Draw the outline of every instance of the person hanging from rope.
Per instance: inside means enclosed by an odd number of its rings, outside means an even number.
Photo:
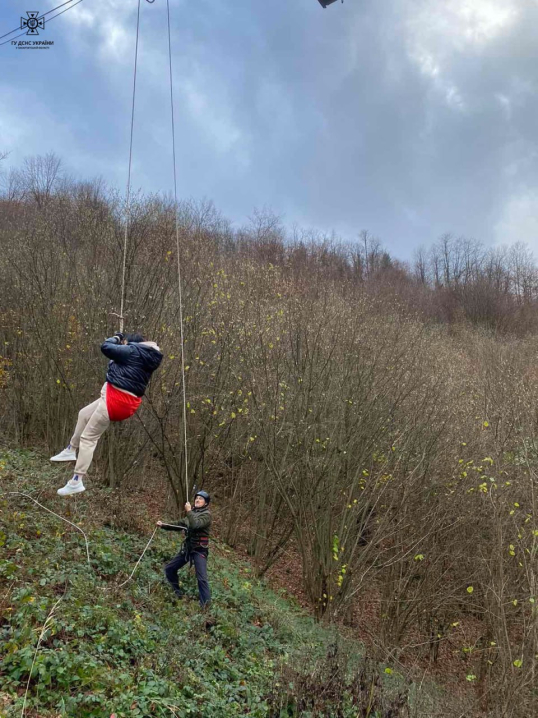
[[[57,493],[63,497],[85,491],[83,480],[86,475],[99,439],[108,427],[111,421],[122,421],[130,417],[137,411],[153,372],[160,366],[163,356],[157,344],[152,341],[145,341],[141,334],[125,334],[119,332],[102,344],[101,351],[109,360],[106,381],[101,390],[100,398],[82,409],[79,413],[75,431],[67,448],[51,458],[53,462],[75,461],[74,476]]]
[[[178,571],[188,563],[192,566],[194,564],[197,578],[200,604],[202,608],[207,607],[211,600],[211,594],[207,576],[207,565],[211,518],[209,509],[210,495],[204,491],[198,491],[195,496],[193,510],[189,501],[185,505],[186,516],[176,525],[167,524],[157,520],[157,525],[166,531],[186,531],[186,536],[181,550],[165,567],[165,575],[178,599],[183,598],[184,594],[178,583]]]

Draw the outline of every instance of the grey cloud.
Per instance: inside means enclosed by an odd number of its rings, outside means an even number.
[[[517,3],[517,20],[510,20],[511,0],[477,0],[469,17],[464,0],[449,0],[441,6],[435,0],[347,0],[322,10],[317,0],[277,3],[213,0],[172,2],[179,190],[182,196],[209,197],[233,220],[241,221],[256,206],[267,205],[284,214],[287,222],[297,221],[327,231],[334,229],[350,240],[364,227],[377,235],[398,256],[406,258],[419,243],[429,243],[446,230],[492,242],[513,232],[524,232],[525,223],[513,219],[519,208],[528,213],[538,178],[535,132],[537,71],[535,60],[536,5],[528,0]],[[74,173],[99,172],[121,187],[126,173],[132,51],[114,59],[103,46],[104,21],[96,16],[90,24],[71,23],[73,33],[61,49],[45,58],[53,71],[43,88],[37,68],[25,61],[25,80],[41,99],[55,92],[48,112],[53,116],[85,118],[86,129],[68,160]],[[165,5],[158,0],[152,5],[143,4],[133,183],[146,189],[168,191],[172,185]],[[134,40],[135,13],[125,14],[124,6],[112,0],[106,6],[108,31],[117,23]],[[76,54],[85,67],[86,87],[77,93],[77,71],[68,61]],[[61,152],[61,137],[57,147],[36,128],[35,145]],[[14,60],[10,62],[8,82],[16,86],[20,80]],[[95,159],[87,165],[88,145]],[[98,12],[88,3],[86,12]]]

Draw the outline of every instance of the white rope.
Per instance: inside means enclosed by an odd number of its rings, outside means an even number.
[[[167,14],[169,57],[170,94],[173,158],[174,196],[176,247],[180,324],[181,360],[183,412],[184,445],[185,459],[185,496],[187,501],[189,497],[187,425],[185,366],[185,351],[183,324],[183,309],[180,255],[179,228],[177,190],[176,150],[175,139],[175,125],[173,95],[173,82],[170,11],[169,0],[167,0]],[[120,318],[120,332],[123,332],[124,322],[125,284],[128,237],[130,218],[130,198],[132,154],[135,107],[138,49],[139,40],[140,8],[141,0],[138,0],[138,6],[134,71],[129,160],[127,191],[122,273]],[[155,0],[146,0],[151,3]]]
[[[121,298],[120,311],[120,332],[123,332],[124,326],[124,311],[125,289],[126,265],[127,253],[128,235],[130,219],[130,195],[131,179],[132,157],[134,123],[136,88],[137,68],[140,20],[140,8],[141,0],[138,0],[137,23],[136,34],[135,55],[133,85],[132,107],[131,116],[130,144],[129,155],[128,176],[126,194],[125,231],[124,238],[122,272]]]
[[[86,535],[82,529],[66,519],[47,508],[27,494],[20,492],[7,492],[11,495],[19,495],[29,499],[41,508],[74,527],[77,530],[83,534],[86,546],[86,550],[88,563],[91,569],[89,550],[89,544]],[[117,588],[121,588],[132,579],[136,570],[152,541],[158,528],[157,526],[153,532],[142,553],[135,565],[130,575],[127,580],[120,584]]]
[[[124,582],[120,584],[117,588],[121,588],[122,587],[131,580],[136,570],[152,541],[158,528],[157,526],[154,530],[152,535],[146,545],[143,552],[139,558],[129,577]]]
[[[172,58],[170,13],[169,0],[167,0],[168,37],[169,51],[170,100],[171,106],[172,139],[173,155],[174,199],[177,266],[180,319],[181,362],[182,378],[183,406],[184,447],[185,457],[185,492],[186,502],[189,498],[188,469],[187,428],[186,395],[185,374],[184,345],[183,317],[182,289],[180,255],[178,211],[176,159],[173,88]]]
[[[24,497],[30,500],[49,513],[55,516],[70,525],[82,534],[84,538],[86,547],[87,559],[89,567],[91,568],[89,549],[88,541],[86,535],[82,529],[73,523],[54,512],[41,504],[36,500],[27,494],[20,492],[8,492],[9,494],[14,495],[19,495]]]

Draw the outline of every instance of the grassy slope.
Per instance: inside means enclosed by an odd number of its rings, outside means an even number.
[[[253,716],[366,715],[356,710],[376,682],[377,707],[370,715],[388,715],[381,707],[390,703],[405,683],[396,673],[384,673],[384,666],[373,666],[362,676],[366,689],[356,680],[351,684],[346,676],[361,663],[361,646],[337,634],[335,629],[318,625],[308,615],[252,578],[250,567],[221,547],[210,554],[210,578],[214,601],[210,616],[199,611],[194,575],[184,572],[184,584],[191,599],[174,605],[162,574],[162,563],[178,551],[177,537],[158,531],[133,580],[121,589],[116,586],[128,576],[151,534],[138,535],[108,528],[96,522],[91,512],[92,502],[106,493],[95,489],[77,497],[71,520],[81,523],[89,538],[91,563],[88,567],[83,535],[21,497],[8,495],[9,491],[25,491],[65,517],[67,505],[55,495],[60,470],[30,451],[2,451],[0,461],[0,716],[20,716],[25,689],[41,630],[57,601],[39,648],[28,695],[26,716],[120,717],[125,716],[196,716],[224,718],[246,714]],[[434,715],[432,706],[415,709],[413,715]],[[338,640],[338,655],[327,661],[327,651]],[[292,706],[302,699],[302,709],[297,712]],[[356,707],[346,709],[354,694]]]

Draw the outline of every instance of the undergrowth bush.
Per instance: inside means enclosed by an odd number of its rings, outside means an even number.
[[[209,572],[213,595],[211,612],[199,611],[194,575],[180,575],[188,598],[175,605],[162,573],[163,563],[178,550],[177,540],[164,533],[156,535],[132,581],[120,588],[143,549],[148,537],[104,527],[90,497],[79,496],[70,516],[88,535],[91,562],[88,566],[83,535],[11,491],[32,492],[45,505],[53,505],[55,494],[50,482],[62,471],[29,452],[2,451],[0,553],[0,709],[7,718],[20,716],[26,700],[26,718],[89,718],[171,716],[195,716],[201,718],[229,718],[245,714],[260,718],[278,715],[277,709],[306,711],[300,715],[353,715],[347,711],[364,705],[364,675],[376,685],[371,709],[378,712],[396,704],[390,694],[408,683],[386,673],[384,665],[368,664],[367,673],[361,673],[363,647],[349,636],[338,635],[336,627],[325,627],[256,580],[252,567],[233,558],[229,549],[218,542],[211,551]],[[394,685],[383,687],[376,674]]]

